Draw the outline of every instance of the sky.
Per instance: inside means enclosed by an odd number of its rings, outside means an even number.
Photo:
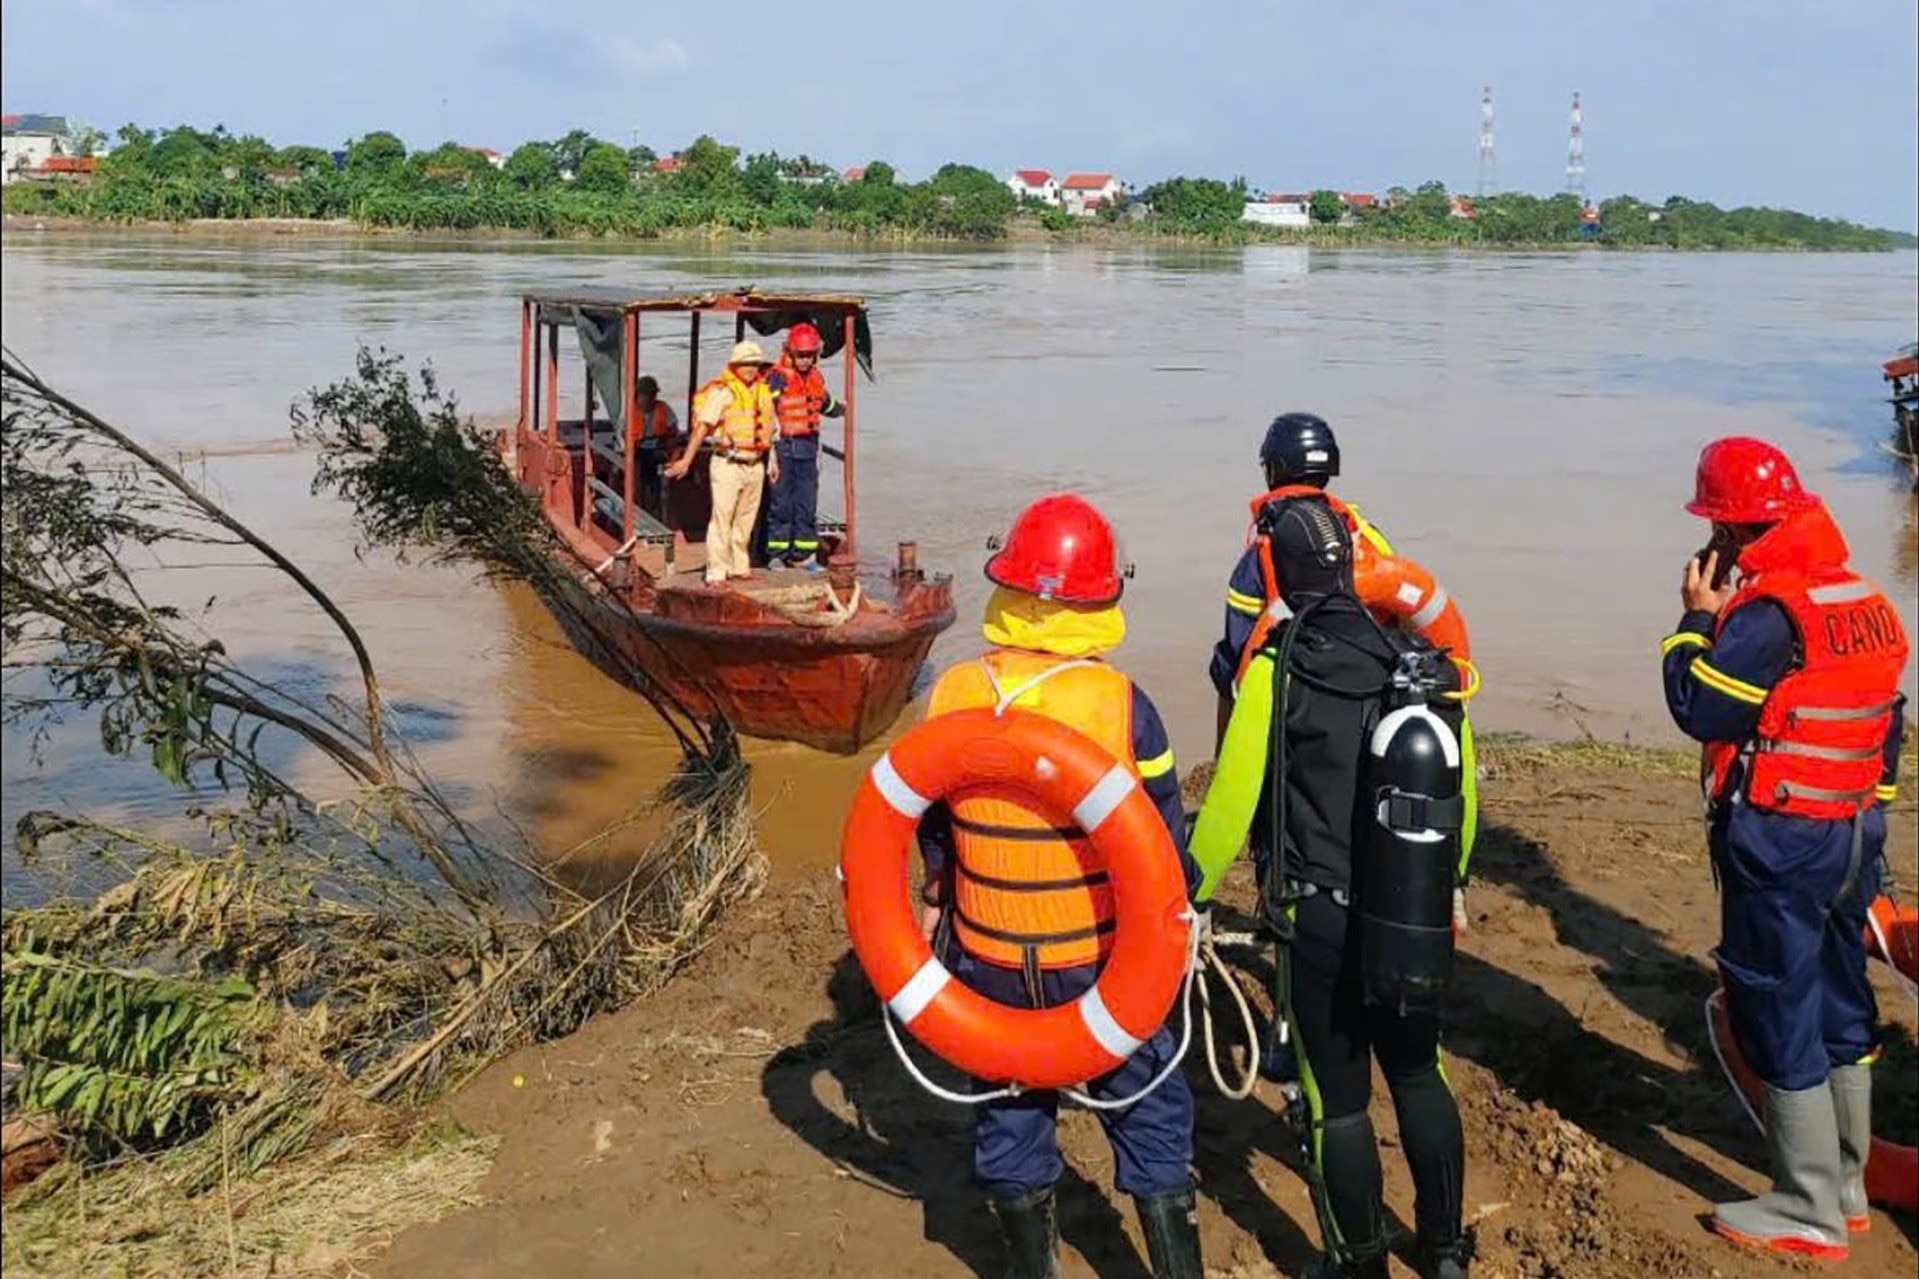
[[[1137,187],[1173,174],[1245,178],[1258,188],[1376,190],[1438,178],[1457,191],[1476,188],[1480,91],[1494,89],[1499,185],[1544,194],[1563,187],[1570,95],[1583,94],[1589,191],[1787,206],[1907,230],[1919,228],[1919,7],[1910,0],[1613,0],[1603,5],[1514,0],[1313,0],[1169,0],[977,0],[953,8],[880,0],[810,4],[477,0],[5,0],[0,5],[0,98],[6,110],[65,114],[111,132],[121,124],[213,126],[330,146],[383,127],[422,148],[450,139],[501,150],[582,127],[610,140],[672,151],[704,132],[750,151],[805,153],[843,167],[883,158],[914,179],[951,160],[993,169],[1110,170]]]

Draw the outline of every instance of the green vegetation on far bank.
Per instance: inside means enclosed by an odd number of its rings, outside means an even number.
[[[1020,200],[996,175],[972,166],[948,163],[923,182],[900,182],[885,161],[872,161],[851,181],[805,156],[748,155],[703,136],[665,162],[649,147],[622,148],[577,130],[558,141],[524,143],[496,167],[483,153],[452,143],[412,154],[393,133],[375,132],[350,143],[340,164],[331,152],[311,146],[273,147],[262,138],[183,127],[155,132],[128,125],[88,181],[14,182],[4,193],[6,214],[121,223],[264,219],[346,221],[369,228],[420,231],[512,231],[554,237],[648,238],[683,229],[830,231],[869,237],[992,241],[1014,234],[1076,236],[1088,230],[1219,242],[1537,246],[1588,244],[1626,248],[1882,250],[1919,244],[1913,235],[1779,209],[1731,208],[1674,196],[1655,204],[1624,195],[1600,202],[1594,224],[1576,197],[1512,193],[1473,200],[1466,218],[1442,183],[1391,189],[1373,206],[1350,208],[1330,191],[1310,195],[1312,226],[1295,230],[1255,226],[1241,220],[1249,192],[1245,181],[1178,177],[1153,184],[1080,220],[1055,207]]]

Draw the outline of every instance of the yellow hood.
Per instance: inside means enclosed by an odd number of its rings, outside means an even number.
[[[1100,656],[1118,647],[1125,637],[1126,627],[1122,609],[1117,605],[1084,606],[1049,600],[1001,587],[996,589],[986,605],[981,626],[984,638],[993,645],[1074,658]]]

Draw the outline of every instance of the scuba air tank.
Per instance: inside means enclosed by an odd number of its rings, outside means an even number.
[[[1353,885],[1358,911],[1362,983],[1367,1002],[1400,1010],[1431,1008],[1443,993],[1451,976],[1455,946],[1452,924],[1453,892],[1461,860],[1461,830],[1466,814],[1460,741],[1453,731],[1427,704],[1441,689],[1441,655],[1425,649],[1402,653],[1387,690],[1387,712],[1372,733],[1364,766],[1361,822],[1354,852]]]

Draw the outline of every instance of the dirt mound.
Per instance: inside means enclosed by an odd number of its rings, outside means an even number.
[[[459,1119],[504,1138],[485,1207],[403,1234],[374,1273],[390,1276],[782,1276],[998,1276],[1001,1259],[994,1226],[970,1180],[969,1115],[922,1094],[891,1057],[871,991],[846,949],[836,886],[828,874],[786,882],[728,922],[716,944],[659,996],[559,1043],[500,1064],[453,1101]],[[1468,1145],[1467,1211],[1479,1245],[1475,1279],[1719,1279],[1804,1273],[1806,1268],[1735,1250],[1706,1233],[1699,1219],[1712,1202],[1760,1189],[1763,1146],[1719,1077],[1703,1032],[1717,910],[1698,825],[1696,793],[1680,763],[1603,748],[1539,751],[1490,751],[1484,830],[1448,1030],[1448,1074],[1461,1098]],[[1195,1056],[1201,1229],[1213,1279],[1268,1279],[1297,1273],[1313,1255],[1318,1234],[1291,1137],[1274,1119],[1271,1086],[1237,1104],[1217,1096]],[[1060,1187],[1066,1275],[1137,1279],[1147,1273],[1130,1203],[1111,1189],[1112,1157],[1091,1116],[1070,1111],[1061,1125],[1070,1168]],[[1856,1242],[1847,1276],[1880,1279],[1914,1274],[1913,1223],[1876,1213],[1874,1231]],[[1390,1216],[1403,1232],[1412,1202],[1383,1085],[1373,1114],[1384,1144]],[[1887,982],[1881,998],[1909,1067],[1913,1003]],[[1912,882],[1910,809],[1894,814],[1895,873]],[[1243,872],[1228,880],[1222,927],[1248,892]],[[1912,1093],[1911,1078],[1881,1068],[1881,1086]]]

